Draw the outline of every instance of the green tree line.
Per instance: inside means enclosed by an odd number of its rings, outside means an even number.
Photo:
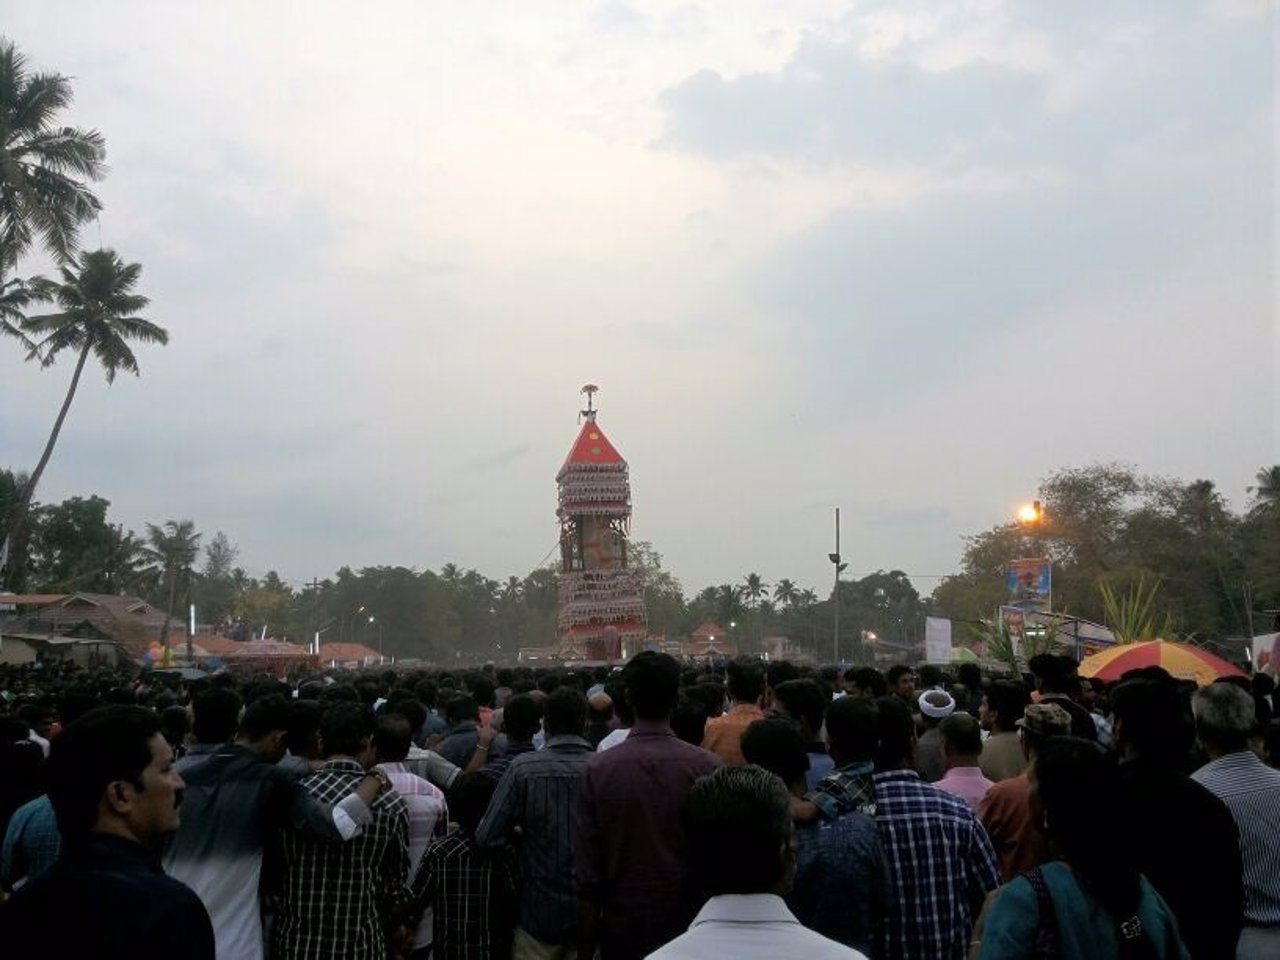
[[[1124,466],[1097,465],[1055,472],[1041,487],[1044,521],[1032,527],[1006,523],[968,538],[959,573],[944,579],[929,596],[921,595],[903,570],[881,571],[840,582],[840,659],[863,659],[873,645],[905,655],[920,645],[926,615],[950,617],[978,632],[1006,596],[1004,568],[1010,558],[1045,555],[1054,559],[1054,608],[1105,624],[1109,620],[1105,595],[1149,584],[1151,616],[1189,638],[1214,639],[1270,629],[1270,611],[1280,606],[1280,466],[1260,470],[1247,510],[1235,514],[1209,482],[1143,478]],[[182,624],[187,603],[195,603],[200,623],[239,639],[265,634],[304,643],[319,632],[323,642],[357,642],[395,657],[437,660],[513,659],[520,647],[548,645],[556,640],[557,589],[554,566],[499,580],[448,562],[434,570],[398,566],[346,567],[311,585],[287,581],[273,571],[251,577],[239,564],[239,550],[223,531],[206,538],[189,519],[148,525],[142,537],[109,520],[107,499],[92,495],[32,507],[24,589],[40,592],[104,592],[142,595]],[[633,542],[629,557],[643,573],[650,632],[681,639],[708,620],[731,632],[740,650],[759,650],[766,638],[783,637],[821,661],[836,657],[831,589],[824,596],[785,577],[770,585],[756,573],[688,595],[651,544]],[[13,509],[22,480],[9,471],[0,471],[0,521]]]

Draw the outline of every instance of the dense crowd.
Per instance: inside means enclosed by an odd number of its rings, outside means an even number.
[[[646,651],[619,668],[495,669],[274,678],[25,668],[0,673],[1,952],[7,957],[191,958],[229,960],[527,958],[945,958],[1280,958],[1280,741],[1273,681],[1265,675],[1198,688],[1151,667],[1109,686],[1080,679],[1071,657],[1037,656],[1025,678],[991,678],[967,664],[953,676],[931,667],[816,669],[739,658],[712,670]]]

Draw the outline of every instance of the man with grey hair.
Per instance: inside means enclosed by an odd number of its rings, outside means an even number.
[[[1192,703],[1198,738],[1210,762],[1193,774],[1193,778],[1221,799],[1230,810],[1238,829],[1243,868],[1245,925],[1237,945],[1237,960],[1280,957],[1280,771],[1266,767],[1248,747],[1255,723],[1255,703],[1250,693],[1233,683],[1219,681],[1195,693]]]
[[[865,955],[803,927],[782,900],[795,876],[795,849],[788,791],[781,778],[755,765],[722,767],[696,781],[688,801],[688,852],[694,879],[708,899],[688,931],[648,956],[647,960],[687,960],[721,956],[744,960],[798,956],[810,960],[866,960]]]

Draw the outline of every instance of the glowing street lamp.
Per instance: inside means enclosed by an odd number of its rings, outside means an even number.
[[[1044,520],[1044,511],[1041,501],[1037,500],[1029,504],[1023,505],[1017,512],[1017,518],[1018,522],[1024,525],[1038,524]]]

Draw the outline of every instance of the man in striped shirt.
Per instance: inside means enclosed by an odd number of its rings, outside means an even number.
[[[594,752],[585,737],[587,702],[580,691],[566,686],[553,692],[545,701],[546,748],[514,757],[501,780],[494,798],[475,836],[481,848],[498,846],[512,841],[516,827],[522,831],[521,852],[524,886],[520,904],[519,925],[515,933],[513,960],[563,960],[575,956],[577,907],[574,879],[574,818],[582,769]]]
[[[1255,703],[1249,692],[1231,683],[1219,681],[1197,692],[1192,703],[1199,740],[1210,761],[1192,776],[1227,805],[1237,825],[1243,866],[1245,926],[1238,943],[1236,957],[1240,960],[1280,957],[1280,771],[1266,767],[1247,747],[1255,722]]]

